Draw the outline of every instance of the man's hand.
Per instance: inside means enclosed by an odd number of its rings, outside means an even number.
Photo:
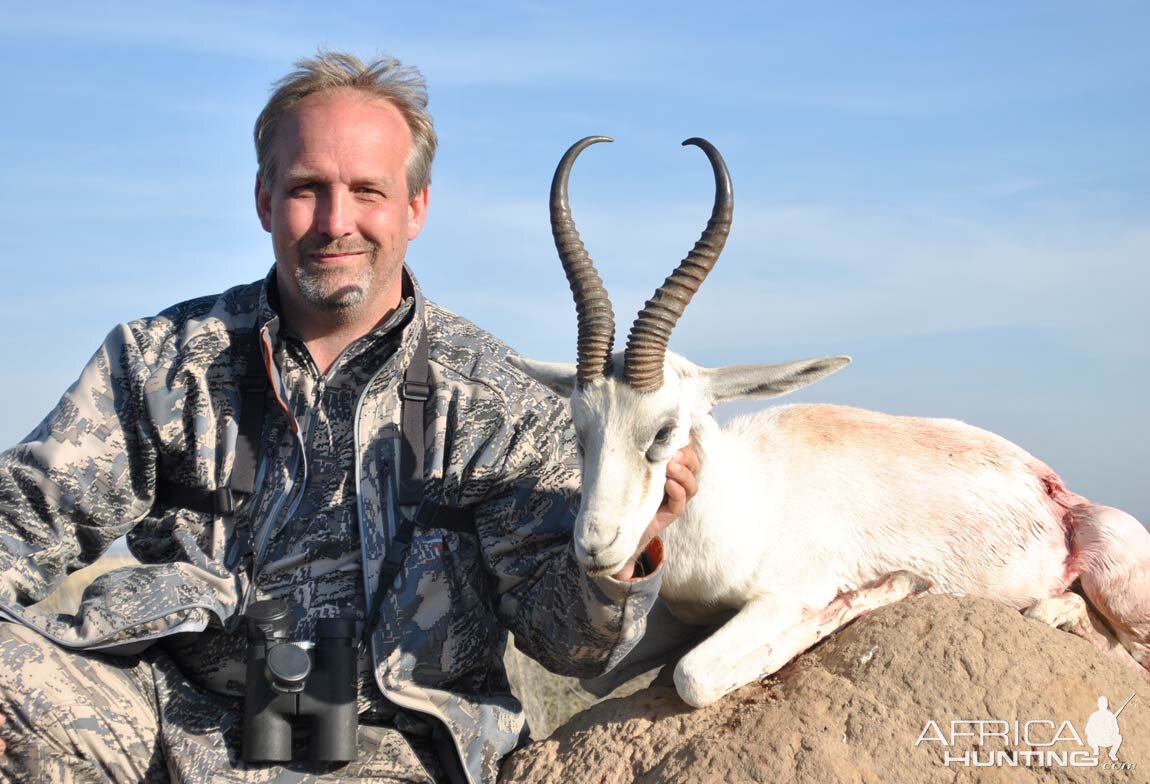
[[[697,492],[696,476],[700,467],[700,461],[692,445],[688,445],[679,451],[668,463],[664,497],[655,517],[648,526],[632,559],[617,573],[611,576],[619,580],[631,580],[634,576],[636,561],[647,548],[652,540],[682,514],[688,502]]]

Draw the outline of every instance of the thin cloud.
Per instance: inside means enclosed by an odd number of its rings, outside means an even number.
[[[148,3],[117,3],[98,7],[87,4],[55,4],[50,8],[22,7],[20,14],[9,13],[0,25],[0,39],[38,39],[84,41],[108,45],[117,45],[210,54],[222,54],[249,59],[282,60],[285,56],[293,58],[314,49],[315,35],[284,35],[273,31],[283,14],[268,6],[249,7],[243,4],[206,2],[190,6]]]

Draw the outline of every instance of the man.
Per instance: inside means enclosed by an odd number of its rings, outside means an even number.
[[[526,651],[554,670],[586,677],[610,667],[640,638],[661,577],[657,533],[679,514],[694,488],[692,453],[672,465],[665,502],[635,557],[616,576],[589,578],[573,560],[570,532],[577,482],[572,429],[561,404],[505,362],[507,348],[475,326],[427,301],[404,265],[406,248],[423,226],[435,140],[421,76],[390,58],[366,65],[345,54],[320,54],[281,81],[256,123],[258,215],[272,239],[276,264],[266,280],[188,302],[114,330],[75,384],[32,436],[0,457],[0,610],[0,707],[8,749],[0,772],[13,781],[494,781],[500,759],[525,738],[520,706],[509,692],[500,660],[508,628]],[[353,618],[368,638],[359,658],[359,760],[344,767],[306,763],[252,765],[239,758],[247,648],[241,619],[253,600],[284,599],[292,608],[291,639],[313,640],[320,618]],[[43,613],[31,607],[69,572],[94,560],[123,533],[142,566],[114,571],[94,581],[75,617]],[[385,556],[402,552],[405,535],[411,546],[390,575]]]

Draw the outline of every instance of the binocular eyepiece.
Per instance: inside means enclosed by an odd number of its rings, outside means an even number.
[[[314,761],[349,762],[357,759],[356,623],[349,619],[322,619],[317,622],[315,644],[310,650],[300,643],[288,640],[292,610],[286,601],[266,600],[253,603],[246,614],[248,643],[242,755],[246,762],[287,762],[292,760],[292,727],[307,732],[307,758]]]

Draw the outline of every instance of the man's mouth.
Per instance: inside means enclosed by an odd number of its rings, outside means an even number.
[[[308,255],[310,259],[321,262],[337,261],[354,258],[364,255],[366,251],[348,251],[336,253],[313,253]]]

